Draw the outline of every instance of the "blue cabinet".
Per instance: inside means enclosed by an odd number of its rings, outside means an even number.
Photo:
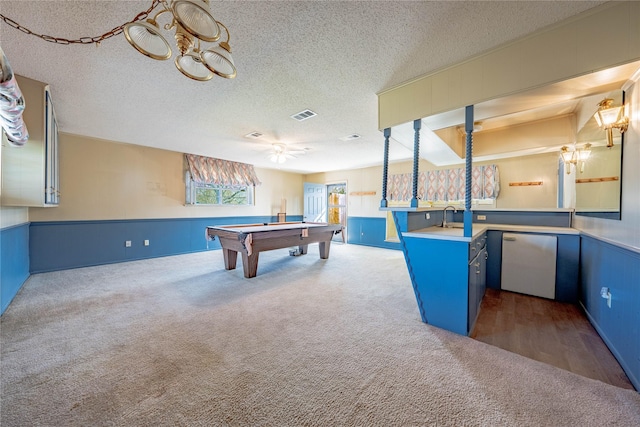
[[[486,291],[486,265],[488,257],[487,249],[484,246],[469,263],[468,278],[468,287],[469,291],[468,300],[468,320],[467,333],[470,334],[475,324],[480,309],[480,305]]]
[[[403,236],[406,261],[422,319],[426,323],[463,335],[468,335],[476,320],[478,309],[486,288],[486,266],[487,254],[485,246],[485,234],[471,242],[459,240],[445,240],[408,236]]]

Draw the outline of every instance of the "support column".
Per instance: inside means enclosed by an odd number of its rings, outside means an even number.
[[[413,196],[410,203],[410,207],[418,207],[418,200],[417,196],[418,182],[419,155],[419,143],[421,124],[421,119],[416,119],[418,120],[414,120],[414,147],[413,170]]]
[[[388,168],[389,158],[389,140],[391,133],[391,128],[385,128],[383,132],[385,138],[384,153],[383,171],[382,194],[382,198],[379,206],[383,208],[388,206],[387,197]]]
[[[465,120],[466,142],[465,175],[465,210],[463,215],[464,227],[464,237],[471,237],[472,235],[473,218],[471,209],[472,191],[472,152],[474,120],[474,105],[470,105],[465,107]]]

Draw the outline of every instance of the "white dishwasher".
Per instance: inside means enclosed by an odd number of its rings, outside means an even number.
[[[502,248],[501,289],[510,291],[552,299],[555,299],[556,260],[557,248],[557,236],[522,233],[503,233]]]

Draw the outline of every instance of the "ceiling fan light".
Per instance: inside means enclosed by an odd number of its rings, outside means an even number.
[[[175,60],[175,65],[183,74],[192,79],[200,81],[208,81],[215,75],[203,65],[199,56],[194,53],[189,53],[184,55],[178,56]]]
[[[157,60],[165,60],[171,57],[172,52],[169,44],[164,37],[160,34],[159,29],[156,24],[146,21],[137,21],[126,24],[123,29],[126,38],[129,43],[142,54]]]
[[[207,42],[216,42],[220,37],[220,29],[216,21],[208,10],[208,4],[200,0],[177,0],[172,5],[174,15],[179,24],[188,32],[195,37]]]
[[[221,77],[232,79],[236,77],[236,68],[227,43],[223,42],[216,46],[206,50],[201,53],[201,57],[206,67],[213,72]]]
[[[281,164],[285,162],[286,160],[286,156],[283,154],[279,152],[275,152],[277,153],[272,153],[269,157],[269,158],[272,162]]]

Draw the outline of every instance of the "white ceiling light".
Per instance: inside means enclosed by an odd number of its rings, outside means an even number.
[[[273,143],[272,146],[273,147],[272,151],[269,155],[270,160],[275,163],[283,163],[289,158],[295,158],[299,155],[307,154],[306,153],[310,148],[305,148],[301,150],[289,150],[285,144],[281,143]]]
[[[283,144],[279,144],[275,143],[277,144],[272,144],[273,146],[273,151],[269,156],[269,158],[272,162],[280,164],[284,163],[286,160],[286,148]]]

